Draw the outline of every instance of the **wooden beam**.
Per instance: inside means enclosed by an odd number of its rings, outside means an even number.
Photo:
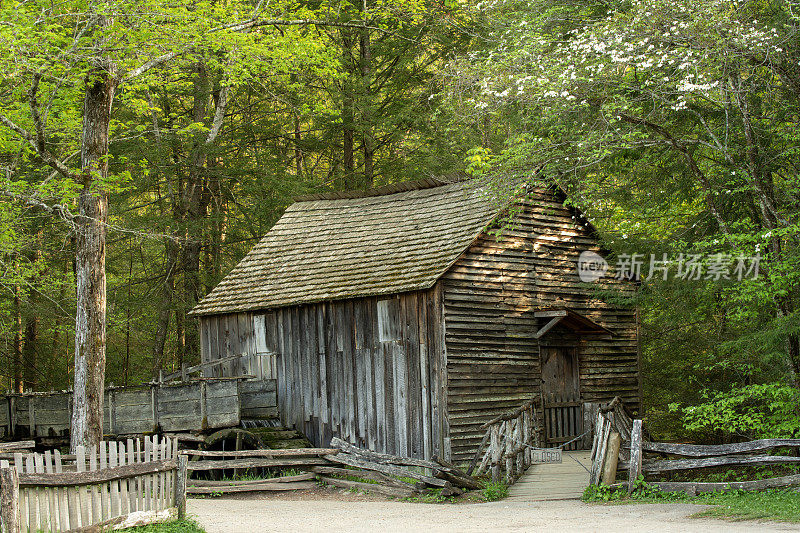
[[[642,472],[653,473],[658,473],[682,470],[689,470],[721,466],[757,465],[770,464],[795,464],[800,463],[800,457],[769,455],[754,456],[752,455],[734,455],[729,456],[702,458],[667,460],[654,460],[643,462],[642,467]],[[620,467],[628,468],[629,462],[620,463]]]
[[[323,465],[330,464],[327,460],[319,458],[285,458],[281,459],[259,458],[252,458],[248,459],[238,459],[211,461],[213,460],[190,461],[188,468],[189,471],[230,469],[239,468],[272,467],[294,467]]]
[[[300,448],[298,449],[268,449],[250,450],[228,451],[206,450],[181,450],[180,454],[210,457],[262,457],[266,458],[289,457],[312,457],[324,455],[334,455],[339,453],[339,449],[331,448]]]
[[[628,485],[627,489],[629,493],[633,491],[636,482],[641,472],[642,462],[642,419],[637,419],[633,421],[633,426],[630,439],[631,445],[631,452],[628,473]]]
[[[692,493],[701,492],[699,493],[739,490],[759,490],[795,486],[800,486],[800,474],[751,481],[731,482],[649,482],[650,485],[656,486],[665,492],[686,491]]]
[[[546,310],[534,311],[534,318],[545,318],[562,317],[566,317],[568,313],[566,309],[560,310]]]
[[[642,449],[646,451],[691,457],[708,457],[722,455],[727,455],[752,452],[782,447],[795,447],[800,448],[800,439],[761,439],[752,441],[737,443],[717,445],[705,445],[679,444],[652,442],[646,441],[642,443]]]
[[[230,485],[224,482],[220,482],[217,486],[197,487],[199,486],[190,486],[186,489],[188,494],[207,494],[270,491],[306,490],[317,487],[315,481],[299,481],[280,483],[272,482],[269,480],[260,480],[260,483]]]
[[[177,469],[177,462],[173,459],[165,459],[146,463],[138,463],[122,466],[106,468],[102,470],[83,472],[44,473],[31,473],[19,474],[19,486],[72,486],[104,483],[110,481],[135,477],[147,474],[155,474]]]
[[[4,462],[0,471],[0,516],[2,516],[4,531],[8,533],[18,533],[20,530],[19,517],[19,489],[18,474],[16,469],[9,467],[8,463]]]
[[[175,506],[177,510],[177,518],[181,520],[185,519],[186,511],[187,477],[188,479],[188,457],[184,455],[180,455],[177,459],[177,465],[176,476],[174,486],[174,496]]]
[[[537,331],[534,336],[537,340],[543,336],[560,322],[565,318],[566,314],[565,315],[557,316],[553,318],[544,326]]]

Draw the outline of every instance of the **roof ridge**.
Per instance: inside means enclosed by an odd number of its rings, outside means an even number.
[[[294,202],[303,202],[323,200],[353,199],[382,196],[404,192],[428,189],[452,184],[460,182],[467,181],[468,177],[458,176],[456,177],[431,177],[410,181],[406,181],[372,188],[363,190],[339,191],[333,191],[321,193],[315,193],[303,195],[293,198]]]

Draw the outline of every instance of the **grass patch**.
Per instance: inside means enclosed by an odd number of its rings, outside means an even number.
[[[626,490],[615,490],[605,486],[589,486],[584,493],[582,500],[592,502],[649,503],[680,502],[716,506],[693,516],[711,517],[738,520],[771,520],[789,522],[800,522],[800,491],[791,489],[775,489],[759,491],[734,491],[710,493],[690,496],[683,492],[663,492],[656,487],[648,485],[640,478],[634,491],[628,495]]]
[[[129,533],[205,533],[205,530],[192,520],[184,519],[186,520],[176,520],[142,526],[127,528],[121,531]]]
[[[771,520],[800,523],[800,492],[785,489],[781,490],[774,489],[765,491],[751,492],[738,491],[734,493],[720,493],[708,495],[703,502],[717,506],[696,514],[700,516],[742,520]]]
[[[496,501],[506,498],[508,496],[509,490],[508,486],[501,482],[487,482],[482,490],[483,496],[487,502]]]
[[[450,503],[456,502],[456,498],[453,496],[442,496],[442,488],[439,489],[429,489],[418,495],[404,498],[400,501],[416,503],[429,503],[433,504]]]

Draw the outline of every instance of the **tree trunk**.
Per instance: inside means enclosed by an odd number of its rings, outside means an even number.
[[[342,100],[343,164],[343,189],[351,190],[356,188],[355,177],[354,143],[355,99],[353,84],[352,57],[353,40],[350,34],[351,29],[342,29],[343,43],[343,60],[345,75],[342,81]]]
[[[26,388],[29,390],[35,390],[37,386],[37,375],[40,371],[37,361],[40,319],[36,313],[37,311],[35,306],[31,306],[34,314],[26,319],[22,352],[25,370],[24,375]]]
[[[182,312],[184,316],[182,325],[183,341],[180,345],[176,363],[179,368],[184,362],[195,362],[199,360],[199,342],[197,320],[185,315],[196,305],[201,292],[200,283],[200,261],[202,249],[203,223],[207,210],[208,196],[205,192],[206,143],[199,136],[193,144],[182,201],[186,231],[182,260],[183,286]],[[210,85],[207,72],[203,63],[198,63],[194,86],[194,107],[193,112],[195,122],[201,123],[206,120],[211,96]]]
[[[78,445],[90,446],[99,444],[103,435],[103,408],[106,336],[106,286],[105,257],[108,196],[102,185],[108,173],[108,143],[111,108],[117,82],[108,71],[99,68],[87,75],[83,112],[81,163],[83,188],[80,193],[78,207],[76,262],[77,304],[75,335],[75,353],[74,386],[70,448],[73,453]]]
[[[371,188],[374,183],[374,150],[371,82],[372,62],[369,30],[365,28],[361,30],[360,39],[361,94],[361,124],[363,131],[364,182],[364,188]],[[362,7],[366,18],[366,0],[365,0]]]
[[[174,279],[178,264],[179,247],[176,241],[169,239],[165,239],[165,246],[167,254],[163,284],[161,304],[159,306],[152,356],[152,367],[155,376],[161,367],[164,358],[164,352],[166,341],[168,335],[170,319],[173,311],[174,289]]]
[[[14,335],[13,358],[13,390],[20,393],[24,391],[23,372],[23,339],[20,288],[19,285],[14,285]]]
[[[36,390],[38,383],[37,377],[42,374],[37,356],[39,349],[39,339],[40,319],[38,313],[38,305],[39,297],[37,287],[41,286],[41,275],[36,273],[31,281],[32,286],[29,292],[29,308],[31,312],[26,316],[23,348],[24,374],[26,386],[29,390]],[[36,246],[30,258],[32,264],[38,266],[42,256],[42,246],[43,232],[40,227],[36,232]]]

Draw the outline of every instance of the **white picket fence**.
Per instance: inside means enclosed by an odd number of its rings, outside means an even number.
[[[186,458],[178,456],[177,439],[152,437],[124,442],[102,442],[98,448],[93,447],[87,450],[79,445],[74,456],[64,457],[58,451],[39,453],[15,453],[13,464],[0,460],[3,532],[8,533],[23,533],[43,531],[59,532],[145,523],[184,513],[185,501]]]

